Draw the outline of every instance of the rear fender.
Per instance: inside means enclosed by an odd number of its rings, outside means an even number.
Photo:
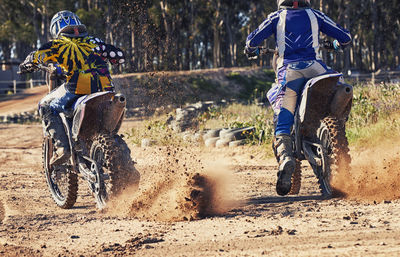
[[[336,92],[339,79],[343,74],[336,73],[334,74],[327,74],[319,76],[309,80],[306,84],[302,94],[299,109],[299,125],[307,131],[312,131],[316,130],[319,126],[319,122],[330,113],[331,107],[330,103],[331,103]]]
[[[78,140],[78,137],[89,138],[96,134],[103,132],[110,133],[117,133],[121,125],[123,119],[126,103],[125,97],[120,94],[116,94],[112,92],[102,92],[89,95],[85,99],[81,100],[75,108],[75,113],[74,115],[72,132],[74,140]]]
[[[114,92],[100,92],[92,94],[79,98],[75,104],[74,109],[75,109],[74,113],[72,129],[72,137],[74,140],[78,140],[78,137],[89,138],[94,134],[101,130],[102,114],[102,106],[107,102],[111,101],[112,97],[114,96]]]
[[[329,104],[331,101],[340,77],[343,74],[327,74],[325,75],[319,76],[309,80],[306,84],[302,94],[299,110],[300,120],[302,123],[306,119],[306,115],[310,108],[315,107],[323,112],[329,110],[330,106]],[[314,104],[316,101],[317,105]]]

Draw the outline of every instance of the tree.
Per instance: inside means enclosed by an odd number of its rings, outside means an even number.
[[[243,53],[246,37],[252,31],[272,12],[276,9],[275,1],[187,0],[76,0],[0,0],[0,58],[4,60],[13,57],[23,58],[30,52],[50,39],[49,28],[51,17],[60,10],[70,10],[78,14],[90,33],[122,48],[126,51],[127,61],[122,70],[127,72],[160,70],[174,70],[225,67],[251,65]],[[346,70],[352,68],[373,71],[383,68],[392,68],[400,66],[400,42],[398,38],[400,31],[400,0],[391,0],[385,1],[369,0],[360,2],[347,0],[319,0],[314,3],[319,9],[351,31],[354,39],[352,46],[341,55],[336,55],[332,58],[323,50],[323,55],[329,64],[338,70]],[[261,57],[260,65],[269,65],[270,57]],[[264,43],[272,48],[275,44],[273,36]]]

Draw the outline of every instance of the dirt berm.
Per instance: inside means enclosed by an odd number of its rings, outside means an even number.
[[[119,75],[113,76],[113,80],[116,87],[117,91],[124,93],[128,99],[128,108],[145,107],[150,109],[162,106],[173,105],[179,105],[200,100],[241,99],[248,101],[257,98],[263,98],[274,80],[274,74],[272,70],[247,67],[245,68],[224,68],[203,70],[172,72],[161,72],[139,73]]]
[[[130,74],[114,75],[113,79],[117,92],[121,92],[127,96],[127,108],[132,109],[138,107],[143,107],[147,110],[151,111],[160,106],[176,106],[201,100],[240,99],[248,101],[248,99],[262,98],[270,87],[274,79],[274,75],[272,71],[258,68],[224,68],[193,71],[165,72],[134,73]],[[40,99],[48,92],[46,86],[43,86],[26,90],[22,93],[16,95],[4,96],[0,98],[0,115],[6,115],[16,113],[20,113],[35,110]]]

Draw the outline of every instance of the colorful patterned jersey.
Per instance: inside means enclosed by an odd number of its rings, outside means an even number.
[[[111,80],[111,77],[106,62],[107,60],[114,64],[117,63],[123,63],[124,59],[123,53],[119,48],[106,44],[102,41],[96,38],[90,37],[71,38],[67,37],[61,37],[48,42],[39,49],[31,54],[31,62],[35,64],[55,63],[67,74],[66,87],[69,92],[79,95],[88,94],[101,91],[110,91],[114,90]]]

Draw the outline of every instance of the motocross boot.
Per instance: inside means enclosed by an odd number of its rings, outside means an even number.
[[[280,134],[275,137],[273,144],[273,148],[275,156],[279,164],[278,173],[278,177],[276,186],[276,190],[278,194],[282,196],[288,194],[291,188],[291,180],[292,174],[295,169],[295,160],[293,156],[293,143],[290,135],[286,134]]]
[[[59,165],[64,163],[69,160],[70,154],[69,147],[69,143],[61,118],[58,114],[53,114],[49,112],[42,116],[43,121],[46,130],[54,141],[54,149],[52,158],[50,160],[50,165]]]

